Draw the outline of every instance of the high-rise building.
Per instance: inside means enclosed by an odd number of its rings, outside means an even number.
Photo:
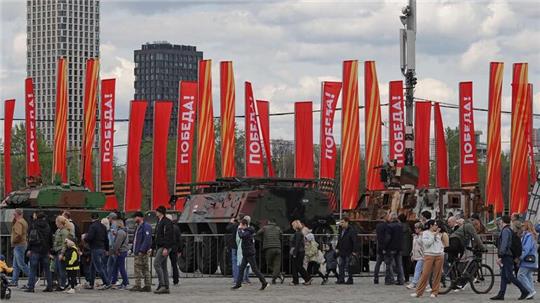
[[[56,70],[58,58],[65,57],[68,62],[68,148],[80,148],[82,140],[83,110],[84,81],[85,75],[86,59],[99,57],[99,0],[27,0],[27,76],[33,78],[37,113],[37,125],[47,142],[52,145],[54,138],[54,131],[56,84]]]
[[[135,91],[134,99],[139,100],[148,100],[148,105],[144,127],[144,136],[151,136],[153,128],[153,102],[157,100],[172,100],[174,105],[172,115],[172,119],[169,131],[169,136],[176,136],[177,116],[178,109],[177,105],[179,85],[179,81],[197,81],[198,63],[203,57],[203,52],[197,50],[195,46],[179,45],[174,45],[167,42],[145,43],[140,50],[135,50],[134,55],[135,67],[134,71],[135,79],[134,85]]]

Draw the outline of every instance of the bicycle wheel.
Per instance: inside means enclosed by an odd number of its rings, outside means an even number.
[[[485,264],[481,264],[481,265],[473,275],[470,281],[470,284],[473,291],[478,294],[485,294],[489,292],[492,288],[494,284],[495,280],[494,275],[492,268]]]
[[[454,287],[455,289],[455,276],[454,269],[452,266],[448,271],[448,273],[442,273],[441,282],[439,292],[439,294],[446,294],[450,292]]]

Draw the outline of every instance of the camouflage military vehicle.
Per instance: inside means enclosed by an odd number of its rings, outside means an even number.
[[[269,220],[276,222],[284,232],[291,231],[290,224],[291,220],[300,219],[316,233],[325,233],[331,231],[331,225],[335,224],[329,209],[329,199],[327,194],[318,189],[317,182],[310,180],[288,179],[230,179],[217,182],[200,189],[200,193],[189,195],[184,205],[184,210],[180,216],[179,222],[184,238],[184,249],[179,262],[180,269],[184,272],[193,272],[197,269],[204,274],[214,274],[220,268],[221,273],[230,275],[230,256],[223,237],[207,236],[204,235],[226,234],[226,227],[232,218],[241,215],[249,215],[252,219],[252,223],[257,229]]]

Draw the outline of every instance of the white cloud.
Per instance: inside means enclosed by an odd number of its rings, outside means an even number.
[[[481,40],[472,44],[471,44],[467,51],[461,56],[460,66],[463,71],[469,71],[473,70],[477,68],[481,65],[486,63],[486,59],[489,60],[497,60],[500,56],[500,48],[495,40]]]

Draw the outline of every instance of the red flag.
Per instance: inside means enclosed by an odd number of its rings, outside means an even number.
[[[169,204],[170,196],[168,188],[167,167],[167,152],[168,134],[171,114],[173,105],[172,101],[154,101],[153,150],[152,179],[152,209],[155,209],[160,206],[164,206],[165,208],[169,208]]]
[[[511,167],[510,198],[511,206],[510,208],[512,213],[524,213],[526,210],[529,184],[527,170],[527,132],[526,130],[528,125],[527,108],[528,65],[527,63],[516,63],[513,67],[512,96],[512,113],[511,146]]]
[[[342,110],[342,132],[341,141],[342,139],[340,168],[341,172],[341,182],[340,199],[342,208],[347,210],[356,208],[359,198],[360,164],[359,111],[358,110],[359,105],[358,96],[358,60],[350,60],[343,63],[343,87]]]
[[[436,164],[436,187],[443,189],[449,189],[448,163],[448,155],[446,142],[445,137],[445,132],[443,124],[441,112],[439,103],[434,103],[435,135]]]
[[[197,82],[192,82],[180,81],[179,101],[178,108],[179,108],[178,119],[177,149],[175,187],[175,195],[180,198],[176,202],[176,210],[183,211],[185,197],[191,193],[189,184],[192,183],[193,144],[195,132],[195,120],[197,115],[196,111],[197,99]]]
[[[264,177],[263,153],[258,122],[255,101],[253,94],[252,87],[250,82],[245,82],[245,119],[246,123],[245,146],[245,168],[247,177]]]
[[[97,96],[99,72],[99,61],[96,59],[88,59],[86,62],[85,89],[84,96],[84,127],[81,154],[81,161],[82,169],[81,169],[83,184],[88,187],[91,191],[95,190],[93,179],[92,166],[92,152],[94,144],[95,131],[96,127]]]
[[[486,201],[488,205],[494,205],[494,210],[495,214],[501,214],[504,210],[504,203],[502,191],[501,162],[501,98],[504,63],[500,62],[490,62],[489,105],[488,112],[487,157],[486,188]]]
[[[367,190],[382,190],[384,187],[381,181],[379,167],[383,165],[382,154],[381,121],[380,100],[376,69],[374,61],[366,61],[365,64],[365,120],[366,127],[365,131],[366,139],[366,154],[365,158],[366,164],[366,186]]]
[[[197,126],[198,130],[197,143],[197,169],[196,174],[197,178],[197,182],[206,182],[215,181],[216,177],[215,164],[215,139],[213,119],[212,87],[211,72],[211,60],[200,60],[199,65],[198,90],[199,101],[198,107],[198,121]]]
[[[26,176],[33,179],[41,177],[41,171],[39,161],[38,145],[37,141],[36,124],[36,108],[32,78],[27,78],[25,82],[25,105],[26,139]]]
[[[124,212],[137,211],[141,210],[142,198],[142,191],[140,173],[140,153],[143,128],[147,104],[147,100],[135,100],[131,102],[130,109],[130,113],[128,137],[127,158],[126,179],[124,205]]]
[[[106,199],[104,209],[113,210],[118,209],[118,202],[115,193],[113,168],[114,154],[114,127],[115,105],[115,79],[102,80],[101,91],[101,102],[100,123],[101,141],[100,139],[101,176],[100,189],[105,195]]]
[[[221,75],[220,79],[221,123],[221,150],[222,172],[223,177],[236,177],[235,160],[235,86],[232,61],[220,62],[220,69]]]
[[[269,101],[258,100],[256,101],[259,120],[260,132],[262,138],[263,148],[265,156],[267,167],[268,174],[271,178],[275,176],[275,174],[271,160],[270,132],[269,123]]]
[[[313,126],[312,103],[310,100],[305,102],[295,102],[295,174],[295,178],[308,179],[314,179],[313,143]]]
[[[460,98],[460,148],[461,162],[460,164],[461,186],[470,186],[478,184],[478,168],[476,147],[473,108],[473,86],[472,82],[460,82],[459,86]]]
[[[342,86],[342,82],[322,82],[321,103],[321,117],[320,140],[320,160],[319,177],[322,178],[335,179],[335,173],[337,154],[337,149],[333,134],[335,112],[337,103]]]
[[[528,120],[527,134],[528,146],[529,159],[530,171],[530,182],[531,186],[535,186],[537,171],[534,158],[533,125],[533,85],[529,82],[527,92],[528,108],[530,112],[527,114]]]
[[[405,115],[404,113],[403,90],[403,81],[391,81],[389,84],[389,124],[390,160],[396,160],[398,167],[404,167],[405,149],[405,130],[404,119]]]
[[[67,127],[68,101],[67,60],[64,58],[60,58],[57,65],[57,76],[56,99],[56,111],[54,143],[53,168],[52,178],[54,183],[57,176],[60,178],[61,182],[66,183],[67,181],[67,168],[66,164],[67,160]]]
[[[4,106],[4,140],[4,177],[5,175],[4,194],[6,195],[12,191],[12,186],[11,163],[11,148],[12,134],[11,136],[12,129],[14,110],[15,104],[15,100],[11,99],[12,100],[6,100]]]
[[[418,181],[417,188],[424,188],[429,187],[430,165],[430,137],[431,115],[431,102],[419,102],[417,101],[415,105],[415,157],[414,155],[415,164],[418,169]]]

